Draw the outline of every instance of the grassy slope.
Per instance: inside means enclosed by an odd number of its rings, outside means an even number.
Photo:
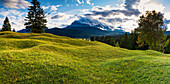
[[[50,34],[22,34],[10,32],[1,32],[0,35],[0,82],[3,83],[54,83],[52,82],[61,83],[120,83],[127,83],[131,84],[136,83],[140,83],[144,84],[149,83],[155,84],[158,83],[168,84],[170,81],[170,55],[165,54],[150,50],[146,51],[130,50],[114,47],[98,42],[92,42],[65,37],[57,36]]]

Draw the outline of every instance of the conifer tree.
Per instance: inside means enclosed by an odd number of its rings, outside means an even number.
[[[95,37],[93,35],[90,39],[91,41],[95,41]]]
[[[129,37],[128,44],[128,49],[135,50],[137,46],[138,46],[136,42],[137,40],[137,35],[132,31]]]
[[[128,48],[128,36],[127,32],[126,32],[123,39],[121,39],[120,46],[120,47],[124,48]]]
[[[115,46],[115,40],[112,38],[110,38],[110,40],[109,44],[113,46]]]
[[[13,31],[14,32],[16,32],[14,28]]]
[[[117,47],[121,47],[119,45],[119,42],[117,42],[115,46]]]
[[[45,18],[45,14],[43,10],[40,6],[40,2],[37,0],[32,0],[32,6],[27,6],[30,8],[28,9],[29,11],[25,20],[27,22],[25,24],[27,31],[31,31],[33,33],[44,33],[45,31],[47,20]]]
[[[167,45],[165,50],[166,51],[164,52],[169,54],[170,52],[170,42],[169,44],[170,39],[168,39]]]
[[[11,27],[8,17],[6,17],[4,21],[4,23],[2,27],[2,31],[11,31]]]

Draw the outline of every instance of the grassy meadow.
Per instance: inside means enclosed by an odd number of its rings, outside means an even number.
[[[0,83],[4,84],[9,83],[41,83],[46,84],[50,83],[63,84],[90,84],[88,83],[97,84],[156,84],[166,84],[170,83],[170,55],[161,53],[156,51],[148,50],[144,51],[136,50],[129,50],[121,48],[115,47],[99,42],[94,41],[94,42],[83,40],[77,39],[73,39],[68,37],[60,36],[44,33],[41,34],[29,33],[1,32],[0,33]]]

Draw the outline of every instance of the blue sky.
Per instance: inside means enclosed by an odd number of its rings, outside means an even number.
[[[49,28],[58,27],[62,28],[68,25],[69,25],[76,20],[79,20],[81,16],[82,17],[85,18],[89,18],[97,20],[108,25],[113,26],[113,30],[117,28],[121,27],[126,31],[130,31],[139,26],[137,24],[140,15],[145,13],[145,11],[150,10],[148,11],[155,10],[164,13],[165,21],[169,31],[170,29],[170,0],[39,0],[41,4],[41,7],[48,13],[50,13],[49,15],[47,14],[47,18],[48,22],[47,25]],[[5,16],[9,17],[12,27],[16,29],[16,30],[20,30],[25,28],[24,23],[24,18],[27,14],[28,10],[27,12],[28,5],[32,5],[29,3],[33,0],[0,0],[0,27],[1,29]]]

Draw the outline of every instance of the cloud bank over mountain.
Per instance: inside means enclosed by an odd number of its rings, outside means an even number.
[[[120,27],[124,29],[125,31],[129,32],[133,30],[133,29],[138,27],[138,22],[139,16],[143,14],[147,11],[149,10],[150,11],[154,10],[159,11],[163,13],[164,13],[166,19],[168,19],[167,17],[167,13],[169,12],[164,12],[165,6],[164,6],[160,3],[154,0],[123,0],[123,3],[116,6],[116,7],[109,5],[103,7],[99,6],[93,6],[93,8],[88,10],[88,12],[84,12],[80,14],[76,14],[74,15],[79,15],[83,17],[89,17],[93,19],[95,19],[101,22],[113,27],[115,29],[119,29]],[[57,14],[50,19],[55,20],[63,20],[66,18],[60,19],[63,17],[71,16],[66,14],[66,13],[62,15],[59,13]],[[167,24],[170,24],[166,22],[164,22]]]

